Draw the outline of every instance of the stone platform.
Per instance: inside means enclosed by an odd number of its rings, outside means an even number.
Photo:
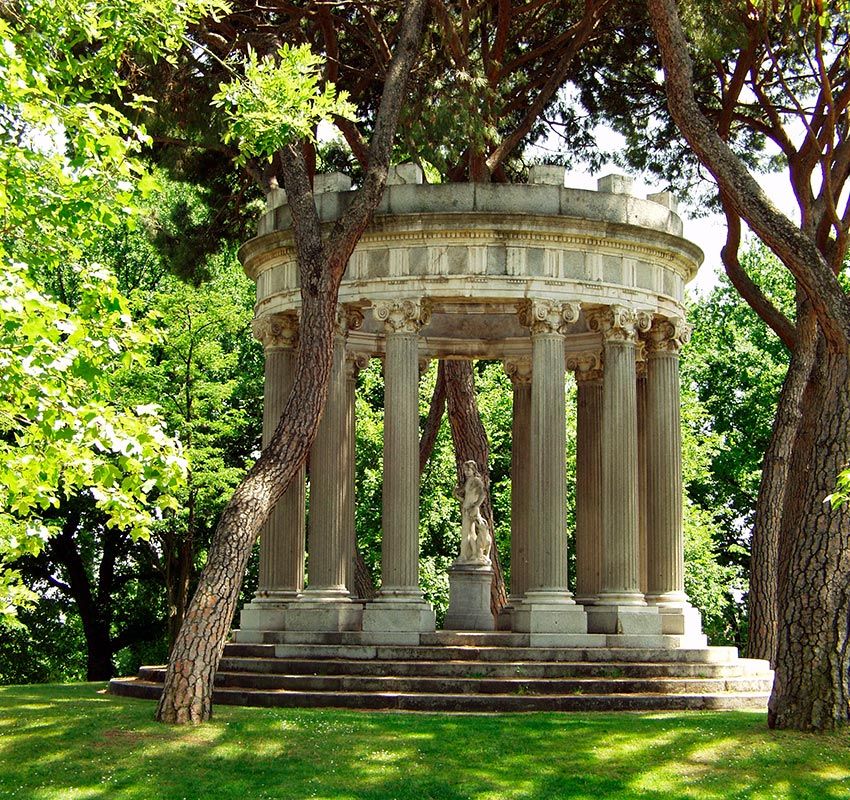
[[[324,634],[315,643],[286,643],[279,632],[267,632],[263,644],[228,643],[216,677],[214,703],[249,706],[320,707],[465,712],[555,711],[613,711],[766,709],[773,676],[767,662],[739,658],[734,647],[675,648],[607,647],[530,647],[524,634],[441,631],[421,636],[420,645],[396,646],[356,644],[348,633]],[[165,667],[143,667],[137,677],[113,679],[109,687],[112,694],[149,699],[160,697]]]

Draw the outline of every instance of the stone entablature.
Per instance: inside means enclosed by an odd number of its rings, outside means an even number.
[[[683,317],[684,284],[694,276],[703,256],[699,248],[681,237],[682,225],[665,194],[656,201],[608,191],[589,191],[541,185],[462,184],[388,186],[374,220],[354,251],[340,289],[339,302],[366,308],[383,300],[427,301],[433,316],[421,332],[423,352],[430,355],[470,355],[466,344],[450,344],[454,340],[502,343],[503,347],[476,354],[497,357],[511,352],[510,342],[528,336],[518,325],[515,312],[517,301],[537,297],[567,301],[586,307],[618,304],[667,317]],[[257,282],[257,316],[297,310],[300,298],[289,210],[282,191],[269,195],[270,210],[261,218],[258,235],[239,251],[247,273]],[[337,218],[353,193],[348,191],[325,191],[316,195],[321,219],[328,223]],[[380,329],[367,318],[361,334],[364,349],[381,352]],[[607,177],[599,185],[619,191],[628,186]],[[336,183],[324,179],[322,189],[347,186],[340,175]]]

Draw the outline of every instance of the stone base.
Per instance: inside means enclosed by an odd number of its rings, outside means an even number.
[[[653,606],[621,605],[595,605],[586,609],[588,622],[588,631],[595,633],[626,635],[633,634],[637,635],[660,636],[662,632],[662,625],[661,616],[657,608]]]
[[[662,633],[689,637],[702,635],[701,616],[700,611],[687,603],[677,606],[657,606],[662,622]]]
[[[496,626],[496,630],[509,632],[513,630],[512,625],[512,619],[515,607],[511,602],[500,610],[495,622]]]
[[[301,600],[288,606],[285,619],[286,631],[314,631],[321,632],[358,631],[362,629],[363,611],[363,605],[359,603],[331,601],[318,602]]]
[[[588,619],[583,607],[575,604],[569,594],[565,592],[538,591],[527,593],[524,599],[514,610],[512,616],[512,627],[514,631],[533,634],[586,634],[588,630]]]
[[[393,634],[385,638],[388,644],[401,643],[399,634],[406,634],[411,643],[418,643],[420,633],[436,631],[435,613],[430,604],[421,599],[402,600],[395,598],[385,598],[379,597],[366,603],[363,612],[362,620],[363,640],[375,644],[383,643],[382,634]]]
[[[257,598],[244,606],[240,614],[240,629],[245,630],[261,631],[266,630],[284,630],[287,610],[295,600],[294,596],[288,600]]]
[[[492,566],[456,564],[448,569],[450,592],[450,600],[443,626],[445,630],[478,630],[491,631],[495,629],[494,618],[490,608],[492,578],[494,573]]]

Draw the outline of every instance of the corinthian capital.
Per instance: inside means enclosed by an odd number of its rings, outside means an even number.
[[[504,370],[511,380],[513,385],[519,385],[531,383],[532,377],[532,365],[531,358],[526,356],[522,356],[514,358],[506,359],[503,363]]]
[[[278,349],[292,349],[297,345],[298,337],[298,317],[294,311],[285,313],[264,315],[252,320],[252,330],[254,337],[262,343],[266,351]]]
[[[597,351],[587,351],[568,355],[566,363],[567,369],[575,372],[576,381],[580,383],[585,381],[589,382],[601,380],[603,375],[601,354]]]
[[[372,308],[373,314],[376,320],[384,323],[387,332],[398,333],[416,333],[430,320],[430,309],[427,304],[419,300],[408,300],[398,301],[381,301],[375,302]]]
[[[639,329],[649,324],[646,315],[620,305],[615,305],[593,309],[586,311],[586,318],[589,329],[600,333],[606,342],[636,343]]]
[[[681,349],[691,338],[692,327],[681,317],[658,317],[654,319],[646,337],[647,355],[664,352],[678,353]]]
[[[364,316],[362,312],[358,307],[346,304],[340,304],[337,309],[336,326],[336,331],[337,335],[344,336],[350,331],[359,329],[362,325],[364,320]]]
[[[532,335],[539,334],[555,333],[563,335],[569,326],[579,319],[581,308],[579,303],[559,301],[544,299],[527,299],[520,302],[517,306],[518,315],[520,323],[529,329]]]

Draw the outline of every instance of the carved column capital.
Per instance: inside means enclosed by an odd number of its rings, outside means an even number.
[[[361,310],[356,306],[345,304],[340,304],[337,308],[337,312],[335,322],[335,331],[338,336],[346,337],[349,332],[353,330],[358,330],[362,325],[364,320],[364,316]]]
[[[664,317],[656,316],[645,338],[647,355],[666,352],[678,353],[681,349],[691,338],[692,327],[682,317]]]
[[[262,343],[266,351],[280,349],[292,349],[296,347],[298,342],[298,318],[296,312],[287,312],[278,314],[264,315],[252,320],[252,330],[254,337]]]
[[[532,361],[530,356],[522,356],[517,358],[505,359],[503,362],[503,369],[510,378],[514,386],[518,385],[529,384],[532,379]]]
[[[521,324],[529,329],[532,335],[551,334],[565,334],[568,327],[579,319],[581,308],[579,302],[569,302],[544,299],[526,299],[517,304],[518,317]]]
[[[370,359],[370,354],[363,352],[346,351],[345,362],[345,371],[347,380],[354,380],[361,369],[365,368],[368,364]]]
[[[376,320],[384,323],[385,329],[388,333],[399,333],[416,334],[429,321],[431,312],[429,305],[425,301],[407,299],[400,301],[376,301],[372,307],[372,312]]]
[[[615,304],[610,306],[591,309],[585,312],[589,330],[600,333],[606,342],[637,343],[638,332],[649,329],[651,316],[646,312],[639,312],[620,305]]]
[[[568,370],[574,371],[577,383],[588,382],[601,381],[603,376],[603,369],[602,354],[597,351],[586,351],[581,353],[571,354],[567,357],[566,365]]]

